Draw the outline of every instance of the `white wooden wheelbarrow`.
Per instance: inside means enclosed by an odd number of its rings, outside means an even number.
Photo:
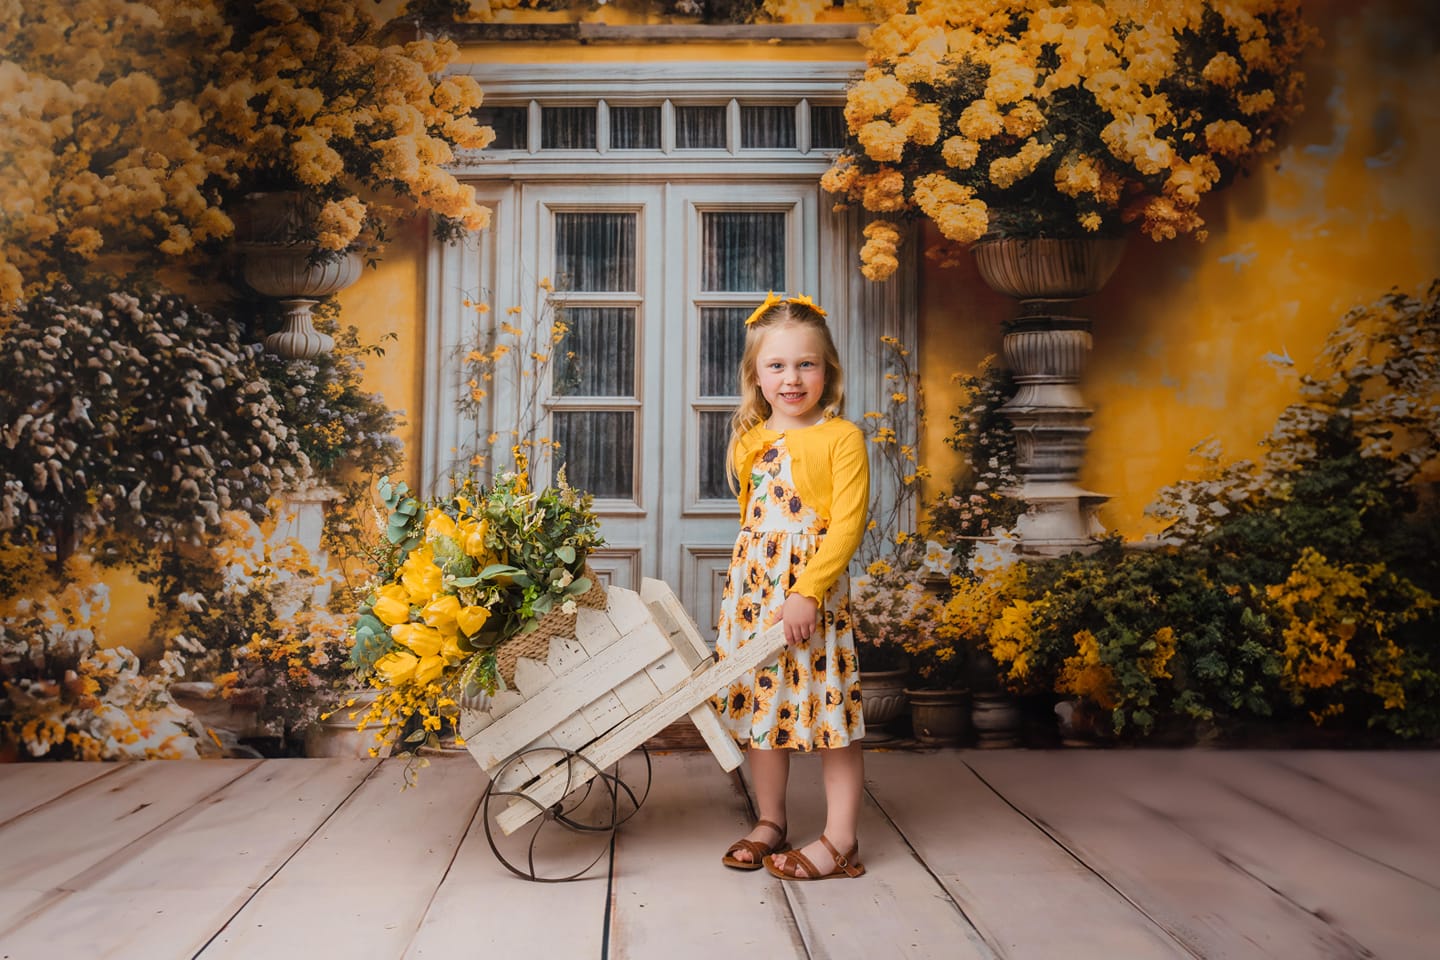
[[[739,767],[743,756],[709,701],[748,671],[774,660],[785,645],[782,625],[773,627],[726,659],[715,660],[690,617],[666,583],[646,578],[639,593],[614,586],[606,589],[606,609],[579,607],[573,637],[552,637],[545,663],[522,657],[514,668],[514,688],[489,697],[481,709],[463,710],[459,730],[468,750],[490,778],[482,807],[487,837],[498,859],[519,876],[537,880],[571,880],[589,871],[605,850],[578,871],[552,877],[537,867],[534,841],[545,824],[556,821],[574,830],[604,833],[607,850],[609,833],[645,799],[619,777],[620,760],[687,713],[724,771]],[[506,836],[538,818],[524,870],[510,861],[496,844],[491,817]],[[579,814],[598,777],[603,787],[600,803]],[[644,792],[648,792],[650,769],[646,755]]]

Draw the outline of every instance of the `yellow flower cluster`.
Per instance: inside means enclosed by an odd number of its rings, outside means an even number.
[[[1133,0],[987,0],[923,0],[885,5],[888,14],[865,39],[868,69],[848,92],[845,116],[853,139],[822,182],[824,189],[874,212],[929,217],[949,242],[968,243],[988,234],[1074,236],[1134,223],[1154,239],[1204,233],[1197,204],[1215,185],[1273,146],[1276,130],[1298,110],[1301,76],[1292,68],[1314,33],[1301,19],[1298,0],[1186,0],[1161,5]],[[884,250],[861,258],[873,280],[894,273]],[[884,175],[885,190],[877,190],[871,178]],[[891,186],[898,173],[904,189]]]
[[[1339,697],[1363,675],[1368,691],[1380,699],[1385,710],[1406,708],[1401,661],[1404,652],[1392,639],[1397,628],[1436,607],[1437,599],[1392,574],[1384,564],[1335,564],[1313,548],[1306,547],[1283,583],[1269,586],[1265,592],[1282,613],[1283,681],[1297,703],[1310,703],[1312,718],[1318,723],[1345,710]],[[1374,601],[1381,593],[1398,594],[1404,599],[1400,610],[1388,609]]]
[[[1057,692],[1070,693],[1093,700],[1097,705],[1106,710],[1113,710],[1119,703],[1115,692],[1116,682],[1112,668],[1102,662],[1099,641],[1090,630],[1081,630],[1074,635],[1076,654],[1066,659],[1056,683]]]
[[[43,0],[0,8],[0,34],[6,46],[0,64],[0,223],[0,305],[15,302],[54,262],[89,261],[110,251],[155,250],[176,258],[232,233],[235,225],[223,202],[227,191],[275,186],[308,188],[323,204],[311,240],[325,250],[341,250],[358,241],[374,216],[357,188],[379,189],[435,215],[453,232],[486,227],[489,211],[446,168],[458,149],[483,149],[494,134],[473,119],[482,94],[473,78],[458,74],[435,79],[458,54],[448,39],[384,45],[370,7],[341,0],[260,0],[242,27],[220,0]]]

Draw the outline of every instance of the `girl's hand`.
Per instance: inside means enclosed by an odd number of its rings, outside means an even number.
[[[813,598],[799,594],[793,593],[788,595],[782,606],[781,615],[787,642],[793,646],[807,641],[818,625],[818,604]]]

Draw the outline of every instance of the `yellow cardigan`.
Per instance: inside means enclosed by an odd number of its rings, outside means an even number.
[[[752,469],[755,459],[769,443],[784,435],[793,470],[793,477],[800,499],[824,520],[827,530],[815,554],[811,557],[791,592],[802,594],[823,605],[826,594],[846,568],[864,536],[869,495],[869,474],[866,444],[860,428],[838,416],[809,427],[774,432],[758,423],[737,440],[732,461],[737,470],[742,521],[752,488]]]

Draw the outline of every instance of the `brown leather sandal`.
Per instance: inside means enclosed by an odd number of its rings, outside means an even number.
[[[779,833],[779,837],[773,846],[745,838],[738,840],[727,849],[722,859],[723,865],[736,869],[749,871],[760,869],[768,855],[774,852],[786,850],[785,840],[786,828],[767,819],[759,819],[755,825],[769,827]],[[744,862],[730,855],[738,850],[748,851],[753,859]]]
[[[765,858],[765,867],[772,875],[785,880],[807,881],[837,878],[857,878],[865,873],[865,866],[855,860],[858,853],[858,843],[845,855],[840,854],[833,844],[822,834],[819,840],[833,858],[837,868],[835,872],[822,875],[812,862],[797,850],[784,851],[786,859],[783,867],[777,866],[773,854]],[[798,871],[802,869],[806,872],[803,875]]]

